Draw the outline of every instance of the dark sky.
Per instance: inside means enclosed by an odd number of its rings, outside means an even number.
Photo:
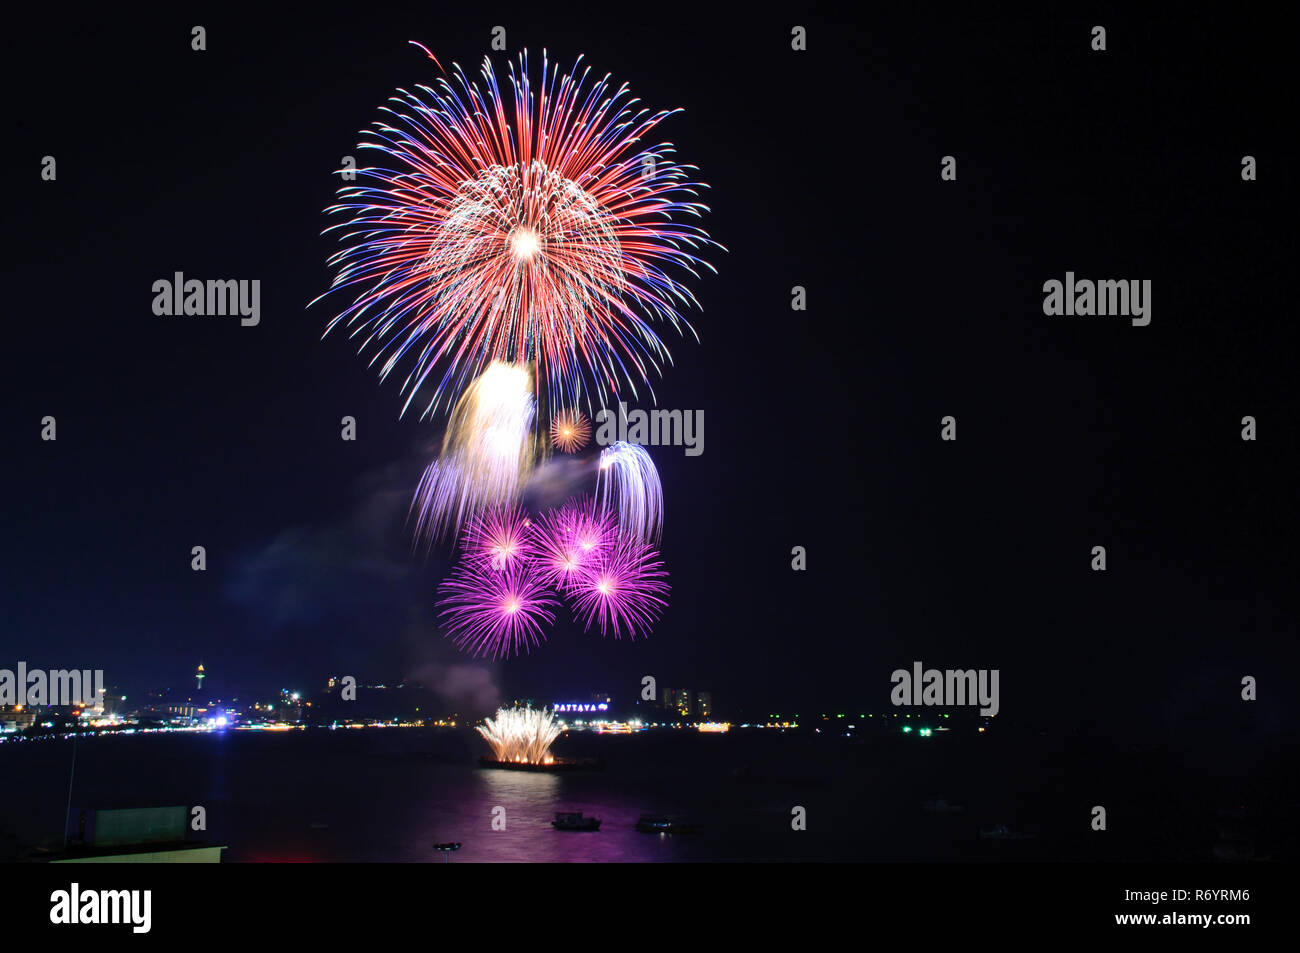
[[[1294,157],[1282,146],[1294,107],[1289,31],[1237,14],[1169,19],[1045,12],[1023,21],[985,11],[851,22],[817,10],[722,16],[623,7],[420,5],[269,12],[76,17],[48,4],[24,10],[8,32],[5,375],[0,666],[95,667],[132,692],[182,683],[201,657],[217,690],[314,689],[330,674],[429,679],[469,708],[507,697],[632,696],[642,675],[713,691],[720,705],[787,710],[884,709],[892,670],[912,664],[1001,669],[1002,713],[1016,718],[1176,720],[1233,709],[1241,675],[1256,675],[1268,724],[1294,716],[1297,443],[1294,397]],[[656,389],[660,407],[704,410],[705,453],[651,449],[664,482],[672,606],[648,642],[613,642],[562,624],[532,656],[488,666],[458,655],[438,632],[431,606],[445,563],[410,558],[401,520],[440,424],[399,418],[399,379],[382,384],[343,336],[320,339],[332,305],[305,306],[328,287],[326,220],[338,165],[395,87],[433,81],[435,70],[409,39],[473,73],[500,23],[511,51],[546,48],[562,64],[581,53],[652,106],[686,108],[660,128],[708,183],[717,274],[696,282],[700,344],[667,337],[676,363]],[[1151,279],[1153,322],[1043,316],[1041,284],[1069,270],[1081,277]],[[151,283],[173,274],[262,280],[262,321],[153,315]],[[792,24],[808,26],[809,50],[790,51]],[[958,181],[940,182],[940,156],[957,156]],[[1107,52],[1088,49],[1092,24],[1108,27]],[[338,439],[343,414],[358,418],[358,442]],[[1089,571],[1092,546],[1107,546],[1109,571]],[[1259,419],[1257,443],[1238,438],[1244,414]],[[943,415],[958,418],[957,443],[939,441]],[[1241,182],[1242,155],[1258,158],[1259,181]],[[207,546],[208,572],[189,570],[193,545]],[[791,546],[808,547],[808,571],[791,571]],[[790,311],[792,285],[807,287],[808,311]],[[39,440],[45,414],[57,417],[58,442]],[[57,158],[57,182],[39,180],[43,155]],[[190,51],[193,24],[207,28],[207,51]]]

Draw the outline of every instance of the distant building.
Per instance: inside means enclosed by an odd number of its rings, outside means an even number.
[[[10,706],[0,706],[0,730],[5,732],[22,731],[35,723],[38,713],[38,709],[32,706],[12,705]]]
[[[667,710],[683,717],[691,717],[693,704],[693,693],[690,689],[682,688],[678,689],[666,688],[664,692],[664,708]]]
[[[711,691],[697,691],[687,688],[665,688],[662,694],[663,701],[662,706],[665,710],[681,718],[692,719],[708,718],[714,711]]]
[[[282,689],[277,706],[277,714],[280,721],[286,723],[301,723],[303,716],[303,703],[300,696],[297,692],[291,692],[287,689]]]

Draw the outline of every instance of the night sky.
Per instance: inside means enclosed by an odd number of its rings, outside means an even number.
[[[97,668],[130,693],[183,684],[201,658],[214,694],[318,689],[334,673],[369,681],[423,680],[478,717],[500,699],[563,700],[603,688],[628,701],[644,676],[712,692],[722,712],[885,710],[894,668],[1000,668],[1003,717],[1071,724],[1141,719],[1158,728],[1236,713],[1242,675],[1259,678],[1258,721],[1272,728],[1294,719],[1296,529],[1294,163],[1282,143],[1292,121],[1290,32],[1240,17],[1039,14],[1015,23],[984,11],[848,22],[810,7],[729,17],[649,6],[632,30],[607,7],[420,4],[397,13],[364,7],[234,16],[219,6],[149,17],[74,17],[48,4],[17,13],[7,54],[6,320],[0,426],[4,436],[0,667]],[[411,557],[403,518],[420,472],[440,440],[442,422],[400,417],[400,374],[383,384],[345,335],[320,336],[344,298],[306,305],[329,286],[331,174],[395,88],[433,82],[437,71],[409,39],[474,74],[498,23],[509,43],[568,65],[579,53],[654,108],[685,107],[659,129],[708,183],[714,274],[695,282],[699,344],[664,330],[675,364],[656,385],[657,407],[704,411],[704,455],[650,447],[664,483],[671,607],[647,642],[603,640],[564,621],[532,655],[491,665],[460,655],[440,633],[432,603],[446,560]],[[236,317],[155,317],[151,284],[179,270],[188,277],[261,279],[261,325],[245,328]],[[1071,270],[1082,278],[1151,279],[1153,320],[1044,316],[1042,284]],[[1107,26],[1108,50],[1089,50],[1092,23]],[[191,546],[207,547],[208,572],[190,571]],[[940,441],[940,417],[957,417],[958,441]],[[792,25],[808,27],[808,51],[790,50]],[[940,181],[941,156],[957,157],[958,181]],[[1241,156],[1257,157],[1259,181],[1241,181]],[[339,439],[341,416],[358,419],[358,441]],[[1107,572],[1089,570],[1092,546],[1107,547]],[[808,311],[791,311],[791,286],[807,287]],[[57,442],[40,440],[42,416],[57,417]],[[57,182],[40,181],[43,155],[57,158]],[[791,571],[793,545],[807,547],[808,571]],[[1258,441],[1239,439],[1245,414],[1258,419]],[[207,28],[207,51],[190,50],[192,25]]]

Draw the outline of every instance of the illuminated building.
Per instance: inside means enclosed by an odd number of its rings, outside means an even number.
[[[706,719],[713,715],[714,708],[711,691],[697,691],[687,688],[666,688],[663,693],[663,709],[686,719]]]
[[[689,689],[681,689],[665,688],[664,693],[664,708],[685,717],[689,717],[692,713],[693,692]]]
[[[0,706],[0,731],[6,732],[21,731],[32,726],[36,722],[38,711],[34,706],[13,705],[11,706]]]
[[[303,713],[303,703],[298,692],[291,692],[287,689],[282,689],[280,695],[277,706],[278,719],[282,722],[289,723],[298,723],[302,721]]]

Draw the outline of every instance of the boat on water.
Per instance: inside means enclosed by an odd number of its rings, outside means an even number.
[[[673,815],[655,815],[645,814],[640,817],[635,826],[638,831],[645,833],[694,833],[700,830],[701,825],[681,816]]]
[[[557,812],[555,818],[551,823],[556,830],[567,831],[598,831],[602,820],[594,817],[586,817],[580,812]]]
[[[948,814],[957,813],[964,813],[965,807],[949,803],[944,796],[941,795],[936,797],[925,800],[922,805],[925,812],[932,813]]]
[[[984,840],[1007,841],[1019,841],[1035,839],[1036,835],[1030,833],[1015,831],[1002,824],[996,824],[991,827],[980,827],[979,837]]]
[[[1217,812],[1219,820],[1216,840],[1211,849],[1211,855],[1214,860],[1230,862],[1261,861],[1272,859],[1267,855],[1258,853],[1256,845],[1257,824],[1253,822],[1251,813],[1244,805],[1221,809]]]
[[[489,755],[484,755],[479,760],[481,767],[511,770],[537,772],[559,772],[577,770],[601,770],[604,766],[603,758],[583,758],[563,759],[557,758],[541,763],[503,761]]]
[[[450,863],[452,853],[460,849],[462,845],[460,842],[446,842],[433,844],[433,849],[442,853],[446,863]]]

